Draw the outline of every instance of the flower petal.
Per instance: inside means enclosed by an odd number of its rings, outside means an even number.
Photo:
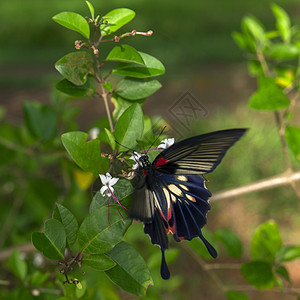
[[[105,193],[104,192],[109,188],[105,185],[101,187],[100,192],[102,195],[103,197]]]
[[[106,175],[100,174],[99,175],[100,179],[103,185],[104,183],[104,186],[107,182]]]
[[[110,188],[118,182],[119,178],[112,178],[109,183]]]
[[[173,138],[168,138],[170,139],[165,139],[161,141],[161,144],[156,148],[161,149],[166,149],[173,145],[175,141],[175,139]]]

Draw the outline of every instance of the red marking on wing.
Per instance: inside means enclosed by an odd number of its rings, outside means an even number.
[[[155,167],[158,168],[163,165],[167,163],[168,163],[168,159],[167,159],[160,157],[157,161]]]
[[[147,174],[145,169],[143,169],[144,176],[146,177]]]

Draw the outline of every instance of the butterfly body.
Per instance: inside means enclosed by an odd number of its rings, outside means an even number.
[[[151,164],[148,155],[141,155],[137,160],[138,166],[133,183],[137,191],[134,197],[129,213],[131,217],[139,220],[144,223],[144,230],[150,237],[152,243],[160,246],[162,253],[161,275],[163,279],[168,279],[170,275],[165,259],[164,253],[168,246],[168,234],[171,233],[176,241],[189,240],[198,237],[202,240],[212,257],[216,258],[217,252],[203,236],[201,230],[206,223],[206,215],[210,208],[208,201],[212,194],[206,188],[204,178],[201,176],[214,170],[221,161],[227,151],[244,133],[246,129],[233,129],[214,132],[194,137],[181,141],[162,151]]]

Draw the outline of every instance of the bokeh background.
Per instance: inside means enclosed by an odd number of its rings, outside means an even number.
[[[230,151],[221,166],[210,177],[209,189],[214,192],[238,186],[278,174],[285,169],[273,115],[250,110],[247,105],[248,98],[257,86],[255,80],[248,75],[246,59],[234,42],[231,35],[233,31],[239,31],[242,17],[251,14],[261,20],[268,30],[274,28],[275,21],[270,9],[271,0],[243,0],[183,1],[179,0],[167,1],[156,1],[121,0],[101,1],[91,1],[99,15],[104,14],[115,8],[128,7],[136,12],[136,18],[122,29],[125,31],[135,29],[141,31],[154,30],[153,36],[147,38],[139,36],[123,41],[160,59],[166,67],[166,74],[159,79],[164,86],[148,99],[143,107],[145,113],[152,117],[159,115],[168,118],[170,107],[187,92],[200,102],[208,113],[197,121],[191,123],[189,132],[181,131],[182,135],[192,135],[213,130],[235,127],[246,127],[250,129],[246,137]],[[34,99],[48,104],[53,86],[60,78],[54,67],[55,62],[67,53],[74,51],[74,41],[80,38],[77,33],[65,29],[52,21],[51,17],[62,11],[73,11],[88,16],[88,10],[83,0],[25,0],[1,0],[0,5],[0,105],[6,109],[5,121],[18,125],[23,122],[22,101]],[[230,228],[243,240],[245,252],[244,259],[249,255],[248,247],[255,227],[272,217],[279,225],[285,243],[299,244],[299,200],[290,188],[284,187],[214,203],[213,208],[208,217],[208,229],[213,230],[220,228]],[[162,292],[163,299],[194,299],[223,299],[222,293],[217,291],[213,282],[185,250],[181,249],[179,257],[171,267],[171,271],[182,275],[176,290]],[[96,100],[82,100],[75,101],[73,105],[81,107],[81,112],[78,116],[79,130],[87,131],[97,119],[104,117],[105,112]],[[293,24],[300,25],[300,2],[296,0],[277,0],[276,3],[281,6],[289,13]],[[300,263],[296,261],[287,266],[295,286],[300,288]],[[253,291],[248,294],[256,299],[282,299],[282,295],[271,292],[257,293]],[[238,271],[232,276],[242,282]],[[231,259],[225,256],[220,258],[223,263]],[[132,298],[125,293],[121,296],[126,299]],[[103,58],[109,49],[104,47]],[[300,125],[299,118],[294,121]],[[295,299],[286,295],[286,299]]]

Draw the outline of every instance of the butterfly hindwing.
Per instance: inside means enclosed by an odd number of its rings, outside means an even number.
[[[210,208],[208,200],[211,195],[211,193],[206,189],[203,178],[195,175],[191,176],[164,174],[157,172],[155,179],[157,182],[152,186],[154,187],[152,192],[155,198],[159,198],[159,200],[155,202],[155,215],[151,223],[145,225],[145,232],[150,236],[152,243],[160,246],[163,251],[167,248],[167,237],[168,233],[172,233],[175,241],[190,240],[197,236],[204,240],[201,229],[206,223],[206,216]],[[214,253],[214,257],[216,256],[216,252],[210,251]],[[159,204],[163,202],[163,207]]]

